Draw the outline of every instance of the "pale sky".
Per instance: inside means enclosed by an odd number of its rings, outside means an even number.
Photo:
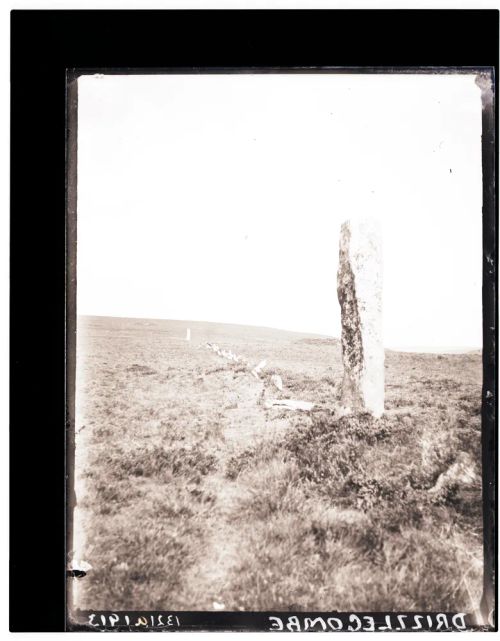
[[[78,314],[198,320],[254,325],[340,336],[340,310],[335,291],[340,223],[355,215],[378,217],[383,229],[384,283],[384,334],[386,347],[480,347],[482,343],[482,259],[481,97],[472,75],[224,74],[220,75],[136,75],[82,76],[78,82]]]

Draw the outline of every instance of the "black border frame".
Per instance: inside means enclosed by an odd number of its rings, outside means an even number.
[[[67,271],[66,235],[74,232],[66,226],[66,215],[75,205],[66,195],[66,138],[73,133],[66,119],[67,70],[111,69],[156,72],[191,68],[193,72],[252,70],[300,72],[308,66],[327,71],[358,68],[367,72],[421,70],[493,69],[496,95],[498,71],[499,13],[495,10],[402,10],[102,11],[16,11],[11,12],[11,285],[10,445],[11,463],[10,514],[10,630],[15,631],[64,631],[66,626],[65,480],[68,476],[65,435],[72,421],[65,411],[67,373],[65,355],[75,337],[67,331],[66,314],[71,314],[71,301],[66,299]],[[497,575],[497,540],[494,522],[497,506],[497,344],[498,186],[495,181],[498,116],[492,106],[483,109],[483,377],[483,466],[485,522],[485,547],[492,568]],[[203,629],[269,629],[265,613],[197,613],[192,624]],[[490,584],[484,598],[489,601],[495,596]]]

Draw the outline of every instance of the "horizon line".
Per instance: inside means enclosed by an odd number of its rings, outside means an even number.
[[[233,325],[243,327],[251,327],[301,334],[307,334],[317,336],[323,338],[336,340],[340,342],[340,337],[329,334],[324,334],[313,331],[286,329],[280,327],[223,321],[210,321],[179,318],[163,318],[153,317],[109,315],[97,314],[90,314],[77,313],[76,317],[112,318],[116,319],[162,321],[166,322],[170,321],[190,323],[200,323],[226,325]],[[384,350],[412,353],[441,353],[445,352],[456,353],[467,353],[477,351],[482,351],[483,346],[459,345],[434,346],[432,345],[384,345]]]

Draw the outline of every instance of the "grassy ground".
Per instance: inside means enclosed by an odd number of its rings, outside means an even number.
[[[386,414],[380,419],[343,417],[334,412],[342,375],[338,341],[274,330],[190,322],[80,318],[78,363],[76,556],[92,564],[92,570],[76,585],[76,606],[87,609],[169,609],[405,611],[418,610],[473,612],[481,595],[482,565],[480,440],[481,354],[443,356],[386,352]],[[264,381],[254,379],[243,367],[196,346],[209,340],[246,357],[255,364],[265,357],[268,362],[267,376],[280,373],[285,387],[281,396],[316,402],[316,408],[310,413],[265,408],[264,399],[281,395]],[[192,343],[183,342],[187,325],[192,329]]]

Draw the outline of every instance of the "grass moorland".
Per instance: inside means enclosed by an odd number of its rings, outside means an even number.
[[[480,454],[481,354],[445,355],[386,352],[386,412],[382,418],[340,416],[335,410],[342,373],[339,341],[275,330],[207,323],[79,317],[78,389],[77,393],[75,554],[93,567],[76,585],[75,606],[85,609],[185,610],[434,611],[473,611],[479,604],[482,582],[481,477]],[[261,381],[253,378],[243,364],[230,362],[197,345],[212,341],[256,363],[265,358],[269,364]],[[312,412],[291,412],[282,408],[265,408],[268,397],[308,400],[317,404]],[[284,388],[281,393],[268,383],[272,373],[282,376]],[[191,343],[182,340],[188,325],[192,331]]]

